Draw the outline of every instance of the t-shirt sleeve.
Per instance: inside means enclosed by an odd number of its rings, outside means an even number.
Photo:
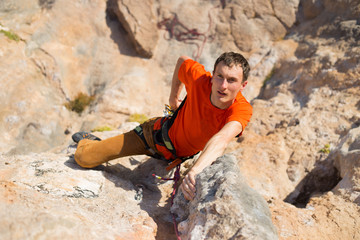
[[[247,102],[243,102],[245,103],[239,103],[238,106],[235,107],[231,109],[230,108],[229,115],[226,119],[226,122],[224,123],[227,123],[231,121],[237,121],[241,123],[242,127],[242,132],[239,134],[241,135],[251,118],[253,110],[251,105]]]
[[[185,84],[187,90],[192,87],[193,83],[202,76],[210,74],[205,70],[204,66],[197,62],[191,59],[188,59],[184,61],[180,67],[178,75],[179,80],[183,83]]]

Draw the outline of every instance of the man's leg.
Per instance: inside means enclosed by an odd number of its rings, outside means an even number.
[[[79,142],[77,149],[75,153],[75,160],[81,167],[88,168],[92,168],[102,164],[113,159],[127,156],[134,155],[150,154],[146,149],[144,144],[137,134],[133,131],[131,131],[126,133],[100,141],[96,141],[92,140],[84,139]]]

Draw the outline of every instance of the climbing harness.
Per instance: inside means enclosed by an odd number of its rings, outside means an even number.
[[[151,153],[153,157],[159,159],[163,159],[163,158],[160,154],[156,153],[152,148],[151,149],[147,142],[144,136],[142,127],[140,125],[138,126],[134,129],[135,133],[139,136],[145,145],[145,148]]]
[[[186,100],[186,96],[180,105],[172,114],[170,117],[164,117],[160,118],[155,122],[154,127],[154,131],[153,138],[157,149],[163,150],[169,154],[162,156],[149,146],[144,136],[143,130],[141,126],[137,126],[134,130],[136,134],[140,137],[144,144],[146,148],[151,154],[155,158],[163,160],[169,163],[169,159],[173,159],[165,169],[169,171],[176,166],[180,164],[188,159],[193,157],[194,155],[186,157],[178,157],[176,154],[176,150],[174,146],[169,137],[168,132],[174,121],[177,115],[179,110],[184,106]]]
[[[176,150],[168,134],[169,130],[174,122],[180,109],[184,106],[187,97],[186,96],[180,105],[174,112],[170,118],[165,117],[161,118],[156,121],[154,125],[154,136],[153,136],[156,147],[159,150],[163,153],[166,153],[164,154],[165,160],[166,158],[169,163],[169,159],[172,159],[167,168],[166,168],[168,171],[197,154],[197,153],[191,156],[183,157],[178,157],[176,153]]]
[[[180,169],[181,165],[177,165],[176,168],[173,178],[165,178],[158,176],[154,174],[152,174],[154,177],[160,180],[168,181],[170,180],[174,181],[172,194],[171,195],[171,206],[173,206],[175,194],[176,193],[176,189],[178,182],[180,179]],[[172,215],[172,216],[175,233],[177,237],[178,240],[181,240],[181,238],[178,231],[177,225],[176,218],[173,212]]]

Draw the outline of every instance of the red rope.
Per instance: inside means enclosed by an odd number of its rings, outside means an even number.
[[[177,184],[180,179],[180,168],[181,164],[180,164],[176,166],[176,170],[173,178],[166,178],[160,177],[154,174],[151,174],[155,177],[159,179],[167,181],[171,180],[174,181],[172,194],[171,195],[171,206],[173,206],[175,194],[176,192],[176,188]],[[172,216],[174,227],[175,233],[177,237],[177,240],[181,240],[181,238],[179,234],[177,224],[176,219],[174,214],[172,214]]]
[[[195,28],[191,29],[185,26],[178,18],[175,13],[172,18],[166,18],[158,23],[158,28],[166,30],[169,34],[169,38],[164,38],[168,40],[174,38],[178,41],[184,42],[184,43],[196,45],[196,49],[193,54],[194,58],[197,62],[202,53],[204,46],[208,39],[213,40],[214,36],[210,35],[209,33],[212,26],[212,19],[209,11],[208,15],[209,19],[209,25],[208,30],[202,33]],[[201,41],[200,44],[195,41]]]

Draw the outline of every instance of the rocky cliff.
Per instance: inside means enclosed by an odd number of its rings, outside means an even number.
[[[217,56],[224,51],[239,51],[248,58],[252,69],[244,94],[254,107],[254,115],[242,137],[231,142],[226,152],[235,156],[243,181],[262,196],[268,205],[279,239],[360,239],[360,192],[359,187],[360,129],[360,3],[356,0],[269,0],[173,1],[157,0],[135,1],[106,0],[84,1],[52,0],[5,0],[0,2],[0,131],[2,139],[0,169],[1,218],[0,237],[6,239],[66,238],[85,239],[167,239],[175,238],[169,213],[169,198],[171,183],[156,182],[150,174],[166,175],[161,162],[139,156],[117,160],[93,170],[83,170],[74,165],[71,156],[74,150],[70,136],[77,131],[109,126],[116,130],[97,134],[103,138],[130,129],[135,125],[126,122],[135,114],[144,114],[150,117],[162,114],[163,105],[167,102],[171,75],[178,56],[187,55],[197,59],[210,71]],[[66,104],[75,99],[80,92],[93,97],[93,102],[80,114],[65,108]],[[184,171],[189,167],[189,163],[183,167]]]

